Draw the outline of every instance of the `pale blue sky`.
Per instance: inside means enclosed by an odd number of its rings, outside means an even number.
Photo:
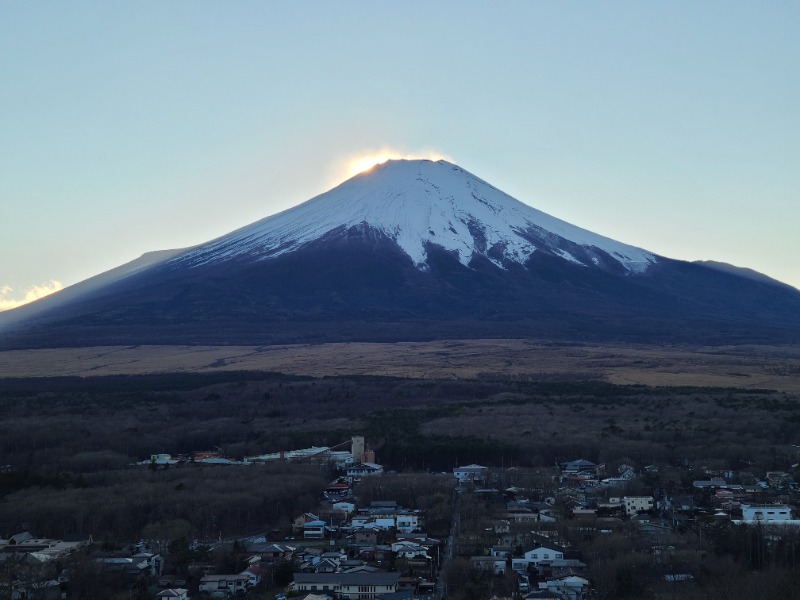
[[[68,285],[154,250],[197,244],[320,194],[342,178],[346,159],[384,147],[407,153],[437,151],[527,204],[588,229],[672,258],[719,260],[750,267],[800,287],[800,35],[800,4],[793,2],[450,2],[203,2],[5,2],[0,5],[0,298],[19,298],[32,286],[54,279]]]

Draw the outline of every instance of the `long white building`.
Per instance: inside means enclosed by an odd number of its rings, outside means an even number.
[[[769,504],[742,504],[741,507],[743,515],[743,521],[747,522],[774,521],[787,521],[792,519],[791,509],[787,505]]]

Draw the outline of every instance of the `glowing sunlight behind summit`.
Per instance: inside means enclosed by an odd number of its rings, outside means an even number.
[[[9,310],[29,303],[61,290],[64,286],[60,281],[54,280],[30,287],[21,298],[12,296],[14,291],[12,287],[8,285],[0,285],[0,311]]]
[[[354,155],[347,159],[343,179],[347,179],[372,168],[389,160],[406,159],[426,159],[435,161],[442,160],[453,161],[453,159],[443,154],[436,151],[428,150],[406,153],[391,149],[383,148],[377,151],[371,151]]]

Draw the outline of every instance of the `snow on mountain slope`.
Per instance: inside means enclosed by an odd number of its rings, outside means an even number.
[[[504,261],[523,263],[536,251],[545,251],[586,267],[608,261],[608,255],[630,273],[641,273],[658,258],[653,254],[590,232],[555,218],[520,202],[459,167],[445,161],[411,160],[395,160],[381,164],[298,206],[244,227],[234,232],[192,249],[172,259],[172,266],[195,266],[242,257],[269,259],[294,251],[328,234],[366,225],[395,241],[419,269],[427,268],[427,244],[434,244],[455,253],[462,264],[467,265],[475,255],[482,255],[502,269]]]

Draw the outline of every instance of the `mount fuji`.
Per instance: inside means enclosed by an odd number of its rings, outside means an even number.
[[[777,281],[720,263],[694,263],[672,260],[576,227],[520,202],[448,161],[399,160],[383,163],[298,206],[193,248],[155,252],[32,304],[0,314],[3,347],[23,347],[140,344],[266,344],[336,341],[396,341],[454,338],[533,337],[564,340],[612,340],[703,343],[800,341],[800,292]]]

